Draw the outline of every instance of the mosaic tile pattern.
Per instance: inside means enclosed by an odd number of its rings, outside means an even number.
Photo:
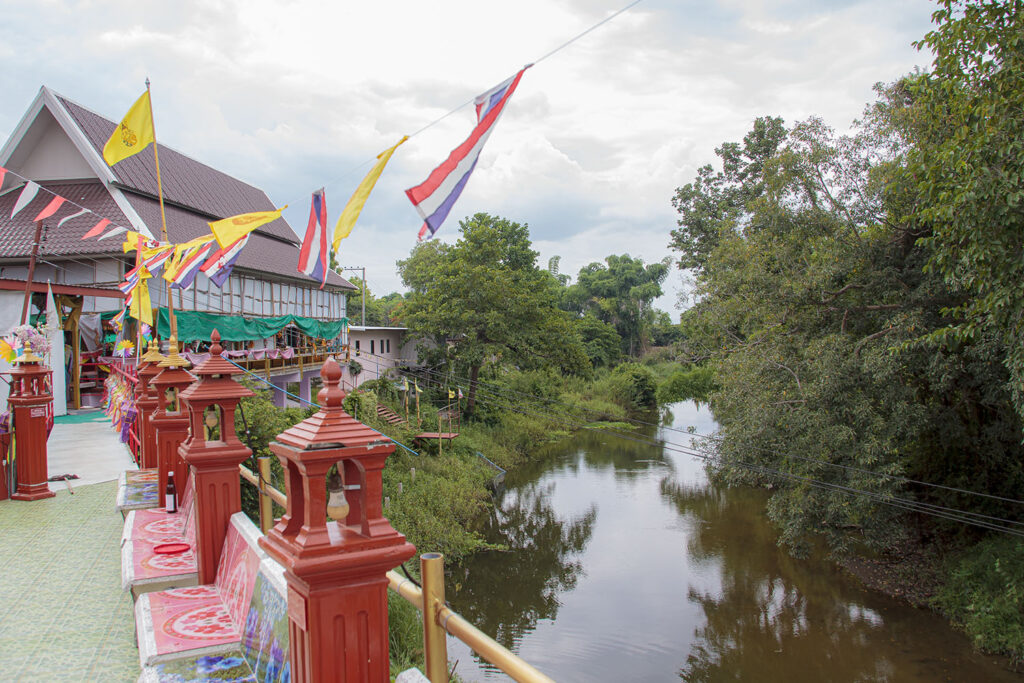
[[[74,496],[57,487],[56,497],[32,502],[0,501],[0,614],[0,658],[3,680],[135,681],[139,674],[138,654],[135,645],[133,610],[130,595],[120,589],[122,517],[111,505],[116,489],[116,481],[76,487]]]

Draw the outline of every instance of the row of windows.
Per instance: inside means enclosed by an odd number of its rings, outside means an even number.
[[[379,348],[381,353],[391,353],[390,344],[390,339],[381,339]],[[370,344],[369,353],[372,354],[378,353],[375,349],[375,340],[369,340]],[[355,340],[355,350],[361,350],[360,340]]]

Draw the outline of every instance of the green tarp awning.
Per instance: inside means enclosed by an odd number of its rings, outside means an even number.
[[[223,341],[246,341],[270,338],[289,324],[293,324],[306,335],[317,338],[332,340],[339,336],[348,323],[347,318],[332,321],[328,321],[294,315],[288,315],[269,317],[245,317],[237,315],[227,315],[193,311],[175,311],[179,341],[208,341],[214,329],[218,330]],[[158,313],[157,332],[162,340],[170,337],[170,327],[167,308],[161,308]]]

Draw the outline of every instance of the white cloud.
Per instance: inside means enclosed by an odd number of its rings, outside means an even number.
[[[304,227],[310,191],[327,184],[330,211],[335,216],[377,153],[461,104],[626,4],[624,0],[525,0],[515,3],[446,2],[330,3],[231,0],[152,4],[119,0],[103,3],[54,1],[6,6],[0,41],[6,67],[0,75],[0,138],[10,133],[41,84],[115,119],[137,95],[146,76],[153,78],[159,136],[169,145],[265,189],[276,203],[293,203],[287,215],[295,228]],[[823,3],[806,0],[645,1],[529,70],[480,160],[479,167],[438,238],[454,242],[459,218],[481,210],[528,223],[543,260],[560,253],[565,274],[612,253],[627,253],[653,262],[664,257],[675,216],[669,201],[675,188],[691,180],[697,167],[715,160],[713,149],[723,141],[741,139],[756,116],[770,114],[794,121],[816,113],[841,131],[861,112],[874,82],[891,80],[928,60],[909,45],[927,31],[931,7],[926,0],[903,3],[875,0]],[[400,287],[393,262],[409,254],[420,222],[402,190],[422,180],[468,133],[475,119],[467,106],[411,139],[395,156],[342,252],[345,264],[366,265],[372,289],[381,293]]]

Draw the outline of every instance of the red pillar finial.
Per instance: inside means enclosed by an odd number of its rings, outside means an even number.
[[[286,513],[260,544],[286,568],[292,678],[297,683],[387,681],[389,669],[386,572],[412,556],[416,550],[382,516],[382,472],[387,456],[396,450],[392,441],[354,419],[342,408],[341,370],[334,358],[328,358],[320,369],[324,387],[318,395],[322,406],[316,414],[278,435],[270,447],[284,466],[288,497]],[[348,511],[341,520],[327,520],[327,475],[336,465],[343,481]],[[345,510],[344,504],[333,509]]]

